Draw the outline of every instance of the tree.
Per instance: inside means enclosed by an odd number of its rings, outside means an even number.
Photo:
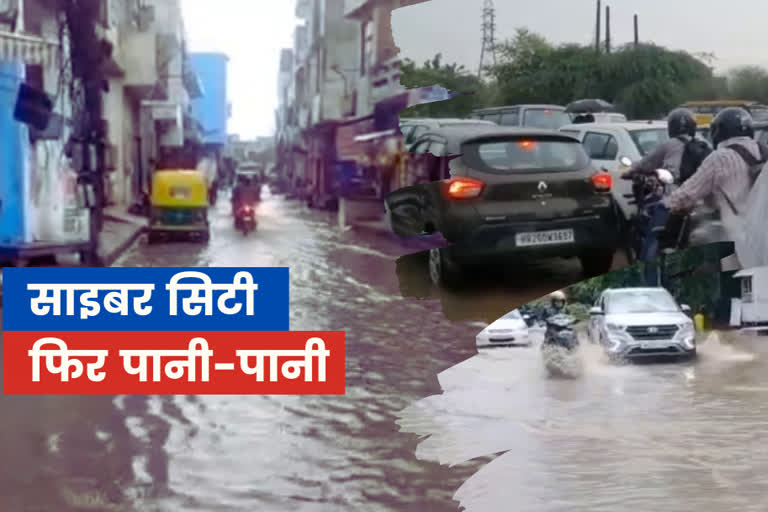
[[[485,83],[472,74],[463,66],[455,63],[449,64],[442,63],[442,54],[437,54],[433,59],[420,66],[411,60],[406,58],[401,67],[401,84],[409,89],[435,85],[439,85],[459,95],[448,100],[418,105],[408,108],[401,112],[401,117],[466,117],[473,109],[487,101],[487,97],[493,94],[494,89],[492,85]]]
[[[731,97],[735,99],[757,101],[763,103],[768,103],[768,70],[758,66],[743,66],[731,70],[728,75],[728,86]]]
[[[637,118],[650,118],[665,114],[672,108],[687,99],[688,91],[703,84],[713,85],[715,81],[710,67],[703,61],[685,52],[672,51],[652,44],[625,45],[608,54],[596,54],[592,46],[573,44],[554,46],[541,36],[519,28],[515,36],[499,46],[500,63],[490,69],[500,86],[500,98],[505,104],[524,103],[545,103],[566,104],[579,98],[601,98],[612,102],[629,116]]]

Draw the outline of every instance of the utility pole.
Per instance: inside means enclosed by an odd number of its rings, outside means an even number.
[[[483,68],[488,66],[491,63],[486,61],[488,56],[494,67],[497,63],[496,58],[495,30],[496,26],[495,21],[495,9],[493,0],[484,0],[482,15],[482,43],[478,73],[478,78],[482,77]]]
[[[600,53],[601,37],[601,0],[597,0],[596,17],[596,23],[595,28],[596,32],[595,43],[595,50],[598,55]]]
[[[110,45],[98,37],[95,29],[99,19],[101,3],[93,0],[62,0],[69,35],[73,78],[79,80],[83,93],[82,111],[72,139],[77,143],[73,146],[82,152],[82,167],[78,170],[78,184],[82,187],[90,213],[90,248],[84,263],[89,266],[99,266],[99,240],[103,221],[105,149],[106,125],[103,119],[103,103],[102,94],[106,87],[106,82],[102,70],[103,58],[111,53]]]
[[[605,40],[606,48],[606,53],[609,54],[611,53],[611,27],[610,10],[610,6],[606,4],[606,15],[605,13],[606,19],[606,42]]]
[[[634,44],[636,48],[639,44],[639,37],[638,20],[638,16],[636,13],[634,16]]]

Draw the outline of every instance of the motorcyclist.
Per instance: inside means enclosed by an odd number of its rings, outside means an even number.
[[[545,309],[543,317],[543,321],[557,315],[566,313],[567,298],[564,292],[559,290],[551,293],[549,296],[549,305]]]
[[[657,146],[654,150],[639,161],[635,163],[623,174],[623,178],[631,178],[638,174],[653,174],[659,169],[666,169],[672,173],[675,178],[675,182],[681,182],[681,166],[686,144],[695,138],[697,125],[694,115],[690,110],[683,108],[672,110],[667,119],[669,139]],[[647,216],[645,229],[642,235],[643,243],[637,255],[638,260],[646,262],[655,259],[659,254],[659,236],[653,229],[667,225],[669,220],[668,210],[663,203],[657,203],[645,207],[643,213]],[[657,280],[657,270],[648,264],[646,268],[646,279],[649,285],[655,285]]]
[[[741,205],[746,202],[752,185],[751,170],[747,163],[732,147],[741,146],[757,160],[761,159],[760,147],[754,139],[753,117],[744,109],[733,107],[721,110],[711,123],[710,131],[714,150],[704,161],[697,172],[679,188],[664,199],[663,203],[670,211],[677,212],[691,211],[699,200],[710,200],[719,211],[724,230],[719,236],[720,241],[734,240],[729,226],[734,226],[735,212],[731,205]]]
[[[683,108],[672,110],[667,119],[669,139],[660,144],[650,153],[634,164],[621,176],[631,178],[635,173],[650,174],[661,168],[669,170],[678,181],[680,177],[680,167],[686,143],[695,138],[697,125],[694,115],[690,110]]]
[[[256,184],[248,176],[242,175],[237,176],[237,182],[233,190],[231,199],[232,203],[233,215],[235,215],[240,207],[244,205],[254,205],[259,199],[259,190]]]

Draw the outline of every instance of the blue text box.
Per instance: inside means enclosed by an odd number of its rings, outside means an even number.
[[[10,331],[284,331],[289,330],[289,269],[284,267],[258,268],[113,268],[5,268],[3,272],[3,330]],[[205,284],[206,277],[216,289],[210,291],[210,308],[203,299],[199,304],[188,303],[185,310],[185,300],[196,294],[205,299],[209,294],[205,289],[192,289],[197,284]],[[182,277],[175,292],[166,288],[175,276]],[[253,292],[247,292],[249,276],[257,287]],[[248,315],[248,293],[252,295],[252,315]],[[41,285],[58,285],[58,291],[48,288],[40,291]],[[89,290],[88,285],[104,285],[101,290]],[[175,293],[176,316],[172,316],[173,306],[171,299]],[[57,294],[60,300],[33,300],[43,296],[55,299]],[[116,284],[133,288],[123,293]],[[127,304],[127,315],[122,314],[122,303]],[[155,285],[150,293],[145,285]],[[236,279],[241,288],[233,289]],[[129,300],[123,301],[120,296],[124,293]],[[53,316],[57,303],[59,315]],[[77,288],[66,288],[61,285],[73,285]],[[35,314],[33,306],[41,314]]]

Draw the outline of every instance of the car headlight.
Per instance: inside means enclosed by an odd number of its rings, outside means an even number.
[[[607,323],[606,326],[609,331],[616,332],[623,332],[625,328],[625,326],[618,324],[611,323]]]

